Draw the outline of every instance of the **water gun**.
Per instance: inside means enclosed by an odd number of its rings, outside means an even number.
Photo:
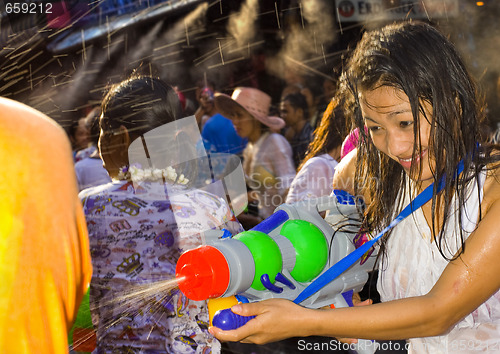
[[[234,301],[250,302],[273,298],[295,299],[317,278],[333,265],[367,241],[366,235],[359,234],[361,224],[360,216],[364,206],[363,202],[343,191],[335,190],[332,195],[279,206],[271,216],[252,229],[233,236],[225,230],[211,230],[205,233],[206,244],[184,252],[177,261],[176,274],[179,288],[188,298],[196,301],[236,296],[236,300],[225,300],[226,306],[230,307]],[[325,286],[303,300],[298,304],[310,308],[320,308],[326,306],[343,307],[352,306],[352,293],[361,291],[368,278],[368,273],[373,269],[376,256],[373,252],[368,252],[362,258]],[[223,329],[234,329],[244,324],[253,317],[238,316],[228,309],[219,311],[212,319],[213,325]],[[371,342],[363,343],[363,347],[369,347]],[[325,219],[321,214],[326,211]]]

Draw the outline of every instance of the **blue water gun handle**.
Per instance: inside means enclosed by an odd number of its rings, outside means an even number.
[[[220,310],[216,312],[212,320],[213,325],[223,330],[231,330],[236,329],[246,324],[250,320],[257,316],[242,316],[234,313],[229,309],[223,309],[225,310]]]
[[[257,316],[243,316],[233,313],[230,308],[217,311],[212,320],[213,325],[223,330],[233,330],[238,328],[246,324],[247,322],[256,317]],[[357,345],[351,345],[356,349],[353,351],[349,351],[359,354],[373,354],[376,348],[376,344],[371,341],[363,339],[359,339]]]

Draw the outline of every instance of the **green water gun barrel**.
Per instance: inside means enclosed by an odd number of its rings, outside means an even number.
[[[299,282],[309,282],[318,276],[324,268],[328,259],[328,245],[326,239],[321,230],[312,223],[304,220],[288,220],[283,225],[280,234],[290,240],[295,250],[296,258],[294,268],[290,271],[290,275]]]
[[[251,288],[258,290],[266,290],[265,286],[262,284],[261,277],[264,274],[268,274],[271,282],[274,283],[277,273],[282,270],[283,261],[280,249],[274,240],[266,234],[260,231],[248,230],[233,237],[246,245],[252,254],[255,264],[255,273]]]

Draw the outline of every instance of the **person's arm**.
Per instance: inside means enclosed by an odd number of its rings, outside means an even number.
[[[286,300],[277,299],[236,306],[232,309],[243,316],[259,315],[246,325],[234,331],[221,331],[217,329],[211,329],[212,333],[222,340],[264,343],[294,336],[305,336],[314,335],[338,337],[375,339],[379,340],[434,336],[444,334],[451,327],[482,304],[500,288],[500,263],[497,258],[500,253],[500,230],[498,216],[500,212],[500,184],[498,176],[488,177],[485,189],[485,197],[482,204],[483,218],[465,243],[464,253],[454,261],[450,262],[429,294],[367,306],[329,310],[315,310],[302,308]],[[344,164],[336,174],[336,178],[347,177],[350,166]]]
[[[82,173],[80,165],[80,161],[75,164],[75,172],[77,181],[78,191],[79,192],[84,189],[83,186],[81,174]]]
[[[322,335],[355,336],[376,339],[401,339],[415,337],[422,337],[439,335],[445,333],[448,329],[473,311],[500,289],[500,284],[498,255],[500,251],[500,235],[498,217],[500,213],[500,190],[498,182],[493,182],[497,185],[489,187],[484,213],[484,217],[475,232],[466,240],[464,252],[456,261],[450,262],[435,285],[427,295],[384,303],[353,309],[341,309],[331,314],[323,312],[315,315],[315,319],[311,318],[306,319],[315,334]]]

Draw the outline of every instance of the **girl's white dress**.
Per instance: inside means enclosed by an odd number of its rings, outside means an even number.
[[[379,277],[377,286],[383,302],[427,294],[438,280],[448,263],[440,253],[435,242],[431,242],[431,231],[420,208],[395,227],[387,245],[388,256],[379,267]],[[481,352],[500,353],[500,292],[497,292],[484,303],[458,323],[446,334],[441,336],[422,338],[414,338],[409,340],[409,353],[474,353]],[[468,237],[475,229],[479,216],[480,201],[482,198],[485,173],[481,173],[480,178],[480,190],[478,196],[478,186],[475,181],[471,182],[468,189],[466,207],[462,215],[462,227],[464,231],[464,236]],[[456,241],[459,230],[458,214],[457,207],[452,213],[446,228],[448,247],[445,248],[445,254],[450,257],[459,250],[460,246]],[[406,199],[403,205],[408,205],[411,199],[407,196],[402,197]],[[458,204],[455,198],[454,203]]]

